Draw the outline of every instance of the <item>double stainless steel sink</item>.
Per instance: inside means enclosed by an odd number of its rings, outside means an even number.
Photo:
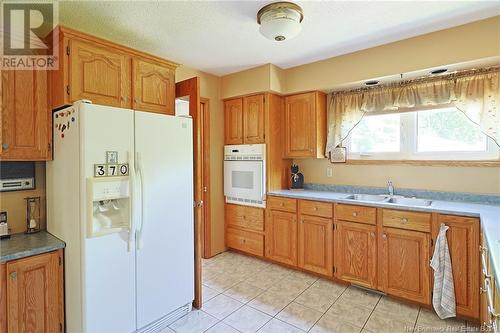
[[[411,198],[396,196],[383,195],[363,194],[352,194],[345,197],[344,199],[346,199],[364,202],[378,202],[389,203],[398,205],[415,206],[430,206],[433,202],[430,200],[415,198]]]

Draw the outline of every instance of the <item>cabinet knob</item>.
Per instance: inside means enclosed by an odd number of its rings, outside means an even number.
[[[244,215],[241,217],[245,220],[246,220],[246,216]]]
[[[282,202],[279,204],[283,207],[284,206],[284,202]]]
[[[316,207],[314,207],[313,210],[316,211],[319,209]]]
[[[7,150],[9,148],[9,144],[7,143],[3,143],[2,145],[2,149],[5,150]]]
[[[408,221],[408,219],[406,218],[401,218],[402,223],[407,223]]]
[[[17,272],[13,271],[15,272],[11,272],[10,275],[11,279],[14,280],[17,278]]]
[[[382,238],[385,239],[387,238],[387,235],[386,234],[382,234]]]
[[[359,214],[357,212],[353,212],[352,215],[354,217],[355,217]]]
[[[370,235],[371,237],[375,237],[375,233],[373,232],[371,232]]]

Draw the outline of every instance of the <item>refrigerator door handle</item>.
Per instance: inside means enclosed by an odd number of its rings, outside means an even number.
[[[143,180],[143,175],[141,167],[140,160],[141,156],[139,152],[137,152],[136,155],[136,162],[137,168],[136,168],[140,185],[138,187],[140,193],[138,202],[139,204],[139,217],[138,219],[140,222],[138,230],[136,232],[136,241],[137,241],[136,245],[138,250],[142,248],[143,247],[142,234],[144,223],[144,214],[143,205],[144,201]]]
[[[136,174],[135,163],[131,160],[130,152],[127,152],[127,160],[130,161],[130,184],[132,196],[132,201],[131,199],[132,207],[132,212],[131,216],[129,233],[128,242],[128,252],[131,252],[134,247],[134,237],[136,232],[135,227],[136,229],[136,220],[137,210],[136,197],[137,199]]]

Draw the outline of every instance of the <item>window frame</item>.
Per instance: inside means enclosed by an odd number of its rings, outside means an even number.
[[[346,140],[347,155],[350,160],[368,161],[372,160],[413,161],[500,161],[500,149],[490,137],[486,136],[486,151],[453,151],[417,152],[417,130],[418,123],[417,112],[422,111],[429,111],[443,108],[445,109],[450,108],[450,104],[443,106],[435,106],[424,108],[405,109],[398,112],[400,116],[400,152],[383,152],[363,153],[351,151],[351,133]],[[388,112],[381,112],[370,115],[366,115],[367,117],[388,114]]]

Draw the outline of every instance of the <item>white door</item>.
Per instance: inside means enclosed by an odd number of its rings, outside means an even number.
[[[135,133],[136,165],[142,185],[142,209],[139,214],[143,218],[138,222],[136,259],[137,275],[137,328],[140,329],[184,305],[194,300],[194,255],[193,172],[192,122],[190,118],[176,117],[135,111]]]
[[[88,238],[86,234],[87,225],[83,222],[82,233],[84,241],[82,245],[83,254],[82,263],[84,292],[82,296],[84,305],[84,332],[102,333],[121,332],[134,332],[136,328],[135,307],[135,248],[128,248],[129,233],[124,231],[94,238]],[[92,214],[89,204],[86,189],[87,179],[94,175],[94,164],[102,164],[106,162],[106,151],[117,151],[119,163],[129,163],[133,169],[134,133],[134,114],[133,110],[88,104],[82,104],[80,111],[80,120],[82,162],[80,167],[82,175],[81,184],[81,212],[83,221],[88,221],[87,214]]]
[[[242,160],[240,161],[226,160],[224,163],[224,193],[226,197],[240,198],[252,200],[261,201],[264,199],[264,181],[263,177],[264,161],[258,161]]]

